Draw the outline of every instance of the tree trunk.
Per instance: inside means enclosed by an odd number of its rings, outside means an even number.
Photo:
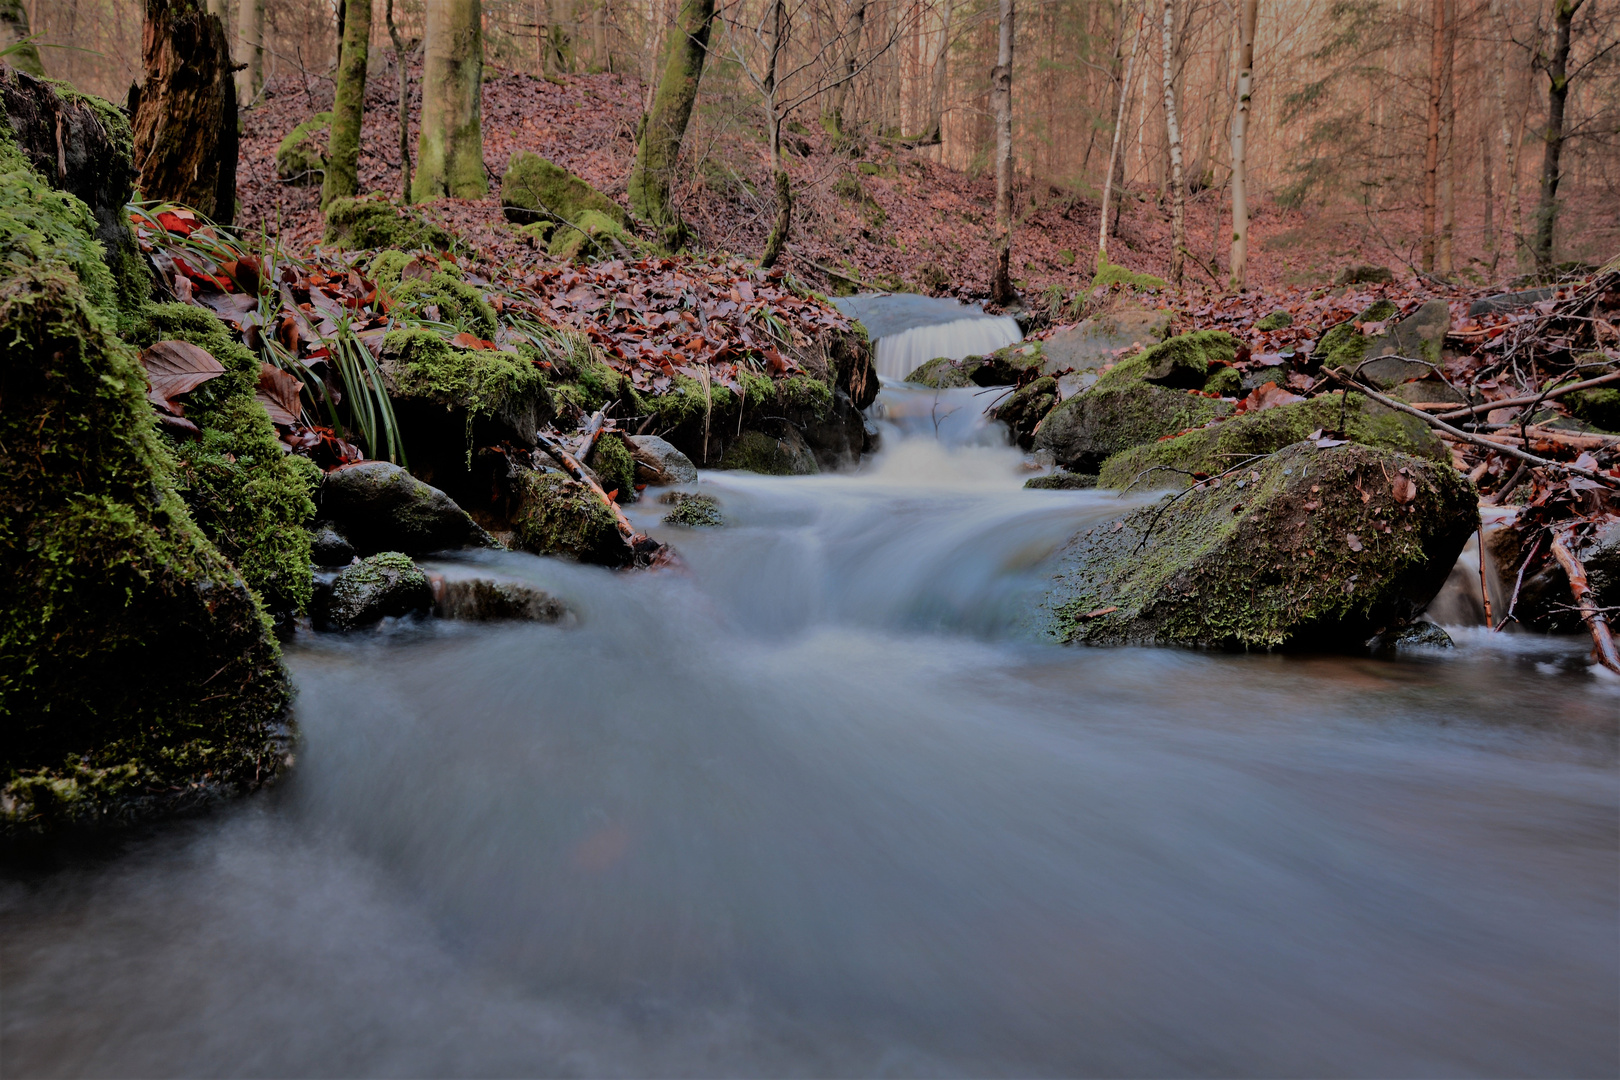
[[[1567,67],[1571,44],[1571,23],[1583,0],[1554,0],[1554,45],[1552,54],[1545,63],[1549,82],[1548,116],[1544,133],[1544,154],[1533,251],[1538,267],[1545,272],[1553,263],[1553,243],[1557,209],[1557,193],[1560,181],[1560,159],[1564,137],[1565,111],[1569,89]]]
[[[781,149],[781,130],[783,118],[778,102],[778,68],[789,37],[785,0],[772,0],[771,15],[770,45],[763,87],[768,111],[768,135],[770,163],[777,204],[777,214],[761,260],[761,266],[767,268],[775,264],[786,242],[791,223],[792,196],[790,179],[785,169]]]
[[[1014,0],[999,0],[999,29],[997,63],[992,75],[992,102],[996,128],[996,248],[991,284],[992,299],[999,304],[1008,304],[1016,298],[1010,279],[1010,252],[1012,225],[1012,199],[1013,165],[1011,88],[1014,38]]]
[[[1099,231],[1097,265],[1100,270],[1107,262],[1107,242],[1110,234],[1109,221],[1109,212],[1116,172],[1121,155],[1121,143],[1135,62],[1145,23],[1145,9],[1139,16],[1136,31],[1127,59],[1121,83],[1110,153],[1102,198]]]
[[[341,45],[329,140],[328,164],[325,170],[321,199],[323,209],[334,199],[354,196],[359,193],[358,158],[361,132],[364,116],[366,82],[371,24],[371,0],[346,0],[344,34]]]
[[[1513,239],[1514,259],[1517,265],[1521,245],[1525,243],[1518,186],[1519,144],[1511,118],[1505,75],[1507,66],[1506,45],[1511,32],[1501,8],[1501,0],[1491,0],[1491,13],[1496,23],[1495,44],[1495,62],[1493,72],[1500,113],[1500,135],[1504,152],[1504,169],[1508,183],[1505,199]]]
[[[1455,0],[1439,0],[1446,13],[1443,52],[1440,163],[1441,174],[1440,193],[1441,218],[1437,254],[1437,270],[1440,277],[1449,278],[1454,271],[1455,191],[1455,164],[1456,116],[1454,83],[1456,24]]]
[[[1247,121],[1253,89],[1253,66],[1258,0],[1246,0],[1241,10],[1240,35],[1240,68],[1238,78],[1237,97],[1232,127],[1232,205],[1233,225],[1229,277],[1229,286],[1234,291],[1242,291],[1246,284],[1247,241],[1249,220],[1246,181]]]
[[[688,235],[671,195],[676,167],[703,71],[715,11],[714,0],[682,0],[668,41],[664,70],[658,82],[650,111],[642,122],[636,157],[628,183],[628,193],[633,209],[655,227],[663,244],[672,251],[681,247]]]
[[[22,0],[0,0],[0,49],[10,48],[14,50],[5,57],[5,61],[19,70],[35,76],[45,76],[40,56],[35,43],[18,44],[31,36],[27,11]]]
[[[394,20],[394,0],[387,0],[385,15],[386,24],[395,53],[398,83],[397,98],[398,140],[401,163],[401,203],[409,203],[410,197],[412,167],[409,140],[409,90],[408,47]]]
[[[133,122],[135,163],[142,197],[184,203],[219,224],[229,225],[234,219],[236,181],[237,125],[235,94],[224,30],[218,18],[205,13],[195,0],[147,0],[142,43],[145,82],[138,92]]]
[[[427,5],[423,89],[417,159],[417,173],[412,186],[413,201],[423,202],[442,197],[480,198],[488,191],[482,152],[481,121],[481,75],[483,55],[480,0],[437,0]]]
[[[848,99],[849,90],[859,63],[859,51],[867,10],[867,0],[854,0],[852,15],[842,38],[837,70],[839,82],[833,88],[822,126],[832,134],[839,135],[844,134],[844,112]]]
[[[1494,200],[1494,162],[1491,155],[1490,141],[1487,137],[1480,140],[1482,193],[1484,216],[1482,235],[1485,252],[1490,261],[1490,266],[1494,270],[1497,242]]]
[[[1431,0],[1431,44],[1427,109],[1427,133],[1424,174],[1422,235],[1421,240],[1421,268],[1426,273],[1433,272],[1436,264],[1437,240],[1438,183],[1444,89],[1444,45],[1446,34],[1445,0]]]
[[[951,41],[951,26],[954,10],[954,0],[944,0],[942,16],[941,41],[933,63],[929,103],[929,124],[923,143],[940,144],[942,140],[942,125],[948,73],[948,60]]]
[[[1170,264],[1170,280],[1178,287],[1182,284],[1186,244],[1184,188],[1181,132],[1176,106],[1173,73],[1173,36],[1174,14],[1173,0],[1164,0],[1162,38],[1163,64],[1163,86],[1167,139],[1170,163],[1170,179],[1172,214],[1172,248]]]
[[[237,21],[237,48],[247,66],[237,74],[237,98],[245,107],[254,103],[260,95],[264,80],[264,48],[265,0],[241,0]]]

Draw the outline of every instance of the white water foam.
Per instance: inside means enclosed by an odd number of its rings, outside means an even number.
[[[980,315],[944,323],[917,327],[882,337],[877,341],[877,369],[882,378],[902,380],[920,365],[939,356],[956,360],[975,355],[983,355],[1020,341],[1023,335],[1015,319],[1006,316],[996,317]]]

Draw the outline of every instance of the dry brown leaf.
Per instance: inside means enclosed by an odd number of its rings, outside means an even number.
[[[298,378],[265,362],[261,367],[256,398],[266,409],[273,423],[279,426],[295,426],[299,421],[301,384]]]
[[[147,372],[150,388],[147,397],[156,405],[178,415],[183,411],[173,399],[224,373],[224,367],[206,350],[187,342],[175,340],[158,341],[140,352],[139,359]]]

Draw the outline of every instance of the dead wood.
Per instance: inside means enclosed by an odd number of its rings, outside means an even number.
[[[1568,531],[1556,530],[1552,533],[1551,551],[1568,577],[1573,597],[1583,620],[1591,631],[1599,663],[1620,675],[1620,653],[1617,649],[1605,617],[1592,594],[1583,565],[1567,545]]]

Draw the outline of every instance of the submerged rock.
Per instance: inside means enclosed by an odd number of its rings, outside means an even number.
[[[815,474],[820,471],[814,454],[796,428],[786,424],[781,438],[772,437],[756,430],[745,431],[727,450],[720,463],[720,468],[750,471],[770,475],[786,476]]]
[[[724,525],[725,521],[717,501],[710,495],[699,493],[673,492],[663,500],[673,504],[675,509],[662,519],[662,524],[694,528],[718,527]]]
[[[442,565],[433,567],[427,574],[433,597],[433,614],[439,618],[472,622],[515,621],[554,623],[562,620],[570,614],[565,603],[532,584],[478,568]]]
[[[445,493],[415,478],[405,468],[386,462],[367,462],[326,473],[320,496],[321,515],[339,527],[360,555],[389,551],[415,553],[471,547],[496,547],[495,541]]]
[[[669,486],[695,482],[698,477],[697,468],[687,456],[661,437],[649,435],[632,436],[625,439],[635,463],[635,478],[638,482],[654,486]]]
[[[1368,640],[1367,647],[1372,653],[1389,652],[1398,652],[1416,649],[1447,649],[1455,647],[1452,638],[1443,628],[1431,622],[1419,621],[1407,625],[1385,631]]]
[[[315,623],[323,629],[348,631],[378,622],[384,618],[427,612],[434,606],[434,596],[426,575],[406,554],[390,551],[369,556],[339,572],[315,607]]]
[[[959,360],[939,357],[922,364],[907,375],[905,381],[938,389],[972,386],[1003,386],[1017,384],[1028,369],[1041,366],[1043,356],[1043,342],[1019,342],[984,356],[969,356]]]
[[[1064,549],[1054,584],[1040,605],[1039,622],[1060,640],[1094,644],[1149,643],[1264,649],[1286,646],[1360,648],[1369,637],[1414,620],[1436,594],[1479,521],[1475,491],[1453,468],[1426,459],[1352,444],[1323,449],[1307,441],[1286,448],[1241,475],[1172,497],[1080,534]]]
[[[1057,381],[1048,375],[1034,380],[1012,394],[991,411],[992,418],[1006,423],[1017,445],[1026,449],[1031,446],[1036,428],[1058,402]]]

